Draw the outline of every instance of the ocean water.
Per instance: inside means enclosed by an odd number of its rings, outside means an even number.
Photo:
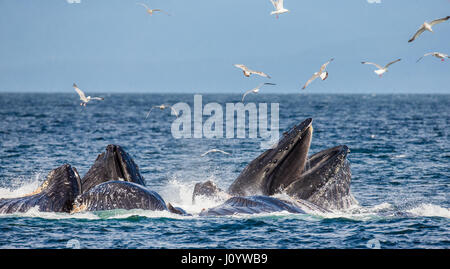
[[[146,113],[152,105],[186,102],[193,108],[193,94],[98,94],[106,99],[80,108],[76,94],[2,94],[0,96],[0,198],[20,196],[33,191],[42,183],[49,171],[65,163],[70,163],[83,176],[106,146],[112,143],[120,145],[131,155],[139,166],[149,188],[160,193],[164,200],[187,210],[193,216],[180,216],[165,212],[154,212],[140,210],[78,213],[73,215],[61,213],[45,213],[32,209],[26,213],[0,215],[0,248],[275,248],[450,248],[450,242],[450,161],[450,95],[328,95],[324,94],[250,95],[246,97],[246,102],[265,103],[279,103],[280,133],[308,117],[312,117],[314,130],[310,154],[344,143],[352,150],[348,157],[351,163],[352,179],[351,191],[360,204],[346,211],[325,214],[313,212],[303,215],[282,212],[271,214],[201,217],[197,215],[202,209],[216,205],[221,201],[204,200],[194,205],[190,202],[195,182],[212,180],[223,189],[227,188],[247,164],[262,152],[259,139],[174,139],[171,133],[171,124],[175,118],[169,111],[153,110],[149,118],[145,119]],[[203,95],[203,104],[214,102],[221,104],[240,101],[241,96],[237,94]],[[202,153],[212,148],[218,148],[231,153],[231,156],[218,153],[200,157]]]

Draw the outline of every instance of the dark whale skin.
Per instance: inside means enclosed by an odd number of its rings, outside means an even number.
[[[117,145],[108,145],[105,151],[98,156],[95,162],[86,174],[82,179],[82,191],[83,193],[88,191],[95,186],[108,181],[116,181],[121,180],[138,184],[145,186],[145,181],[139,172],[139,168],[130,155]]]
[[[200,214],[200,216],[222,216],[238,214],[247,214],[270,213],[275,212],[286,211],[292,213],[304,214],[306,212],[300,208],[293,203],[272,197],[259,195],[257,196],[245,196],[247,197],[236,196],[229,199],[222,204],[218,206],[204,210]]]
[[[151,210],[155,211],[168,210],[168,209],[164,201],[159,194],[146,188],[139,184],[122,181],[107,181],[109,182],[102,183],[92,188],[78,197],[75,202],[73,213],[81,211],[98,211],[119,209],[123,209],[127,210],[136,209]]]
[[[39,211],[44,212],[70,212],[73,203],[76,197],[80,194],[81,188],[79,176],[75,168],[71,167],[69,164],[65,164],[49,172],[46,180],[35,193],[22,197],[14,198],[0,199],[0,213],[7,214],[21,212],[25,212],[32,208],[37,206]]]

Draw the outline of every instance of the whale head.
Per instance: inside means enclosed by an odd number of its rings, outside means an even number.
[[[139,171],[139,167],[135,163],[129,154],[123,150],[119,145],[108,145],[105,152],[100,154],[93,165],[87,173],[82,179],[82,193],[86,192],[95,186],[108,181],[118,181],[118,180],[130,182],[145,186],[145,182]]]
[[[266,195],[271,195],[282,189],[290,184],[291,180],[301,175],[304,169],[311,141],[313,128],[312,127],[312,119],[308,118],[297,126],[295,126],[285,133],[278,143],[271,148],[260,155],[248,165],[244,169],[235,181],[231,185],[227,191],[232,195],[238,195],[242,196],[259,194]]]

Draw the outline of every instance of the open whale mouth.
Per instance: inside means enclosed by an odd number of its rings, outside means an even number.
[[[288,180],[302,173],[306,162],[312,136],[312,119],[308,118],[300,124],[292,128],[287,132],[284,135],[276,145],[262,154],[248,165],[241,173],[237,179],[233,182],[228,191],[231,195],[251,195],[255,194],[272,195],[284,186],[286,186],[290,183]]]
[[[120,146],[114,145],[108,145],[105,152],[100,154],[93,165],[82,180],[82,189],[84,193],[95,186],[104,182],[117,180],[135,183],[145,186],[145,182],[139,171],[138,167],[133,160]]]
[[[343,145],[339,146],[324,150],[313,155],[309,158],[305,166],[305,171],[303,175],[311,174],[320,169],[326,166],[332,165],[336,162],[340,163],[345,161],[347,156],[350,151],[347,146]]]
[[[305,167],[305,171],[301,176],[294,179],[290,185],[285,188],[285,192],[289,195],[296,198],[309,201],[324,208],[331,209],[338,209],[345,208],[356,202],[350,192],[350,183],[351,179],[350,164],[346,158],[349,152],[348,146],[343,145],[324,150],[311,156],[308,160]]]

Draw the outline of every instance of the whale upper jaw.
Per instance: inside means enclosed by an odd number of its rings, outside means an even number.
[[[297,126],[295,126],[288,131],[284,135],[276,145],[262,154],[245,167],[239,176],[231,185],[227,191],[232,195],[238,195],[242,196],[259,194],[264,195],[272,195],[292,182],[288,181],[301,175],[304,169],[306,163],[312,136],[312,120],[310,117]]]
[[[93,165],[87,173],[82,179],[82,191],[86,192],[95,186],[108,181],[127,181],[145,186],[145,181],[139,172],[139,168],[128,153],[126,153],[119,145],[108,145],[105,152],[100,154]]]

